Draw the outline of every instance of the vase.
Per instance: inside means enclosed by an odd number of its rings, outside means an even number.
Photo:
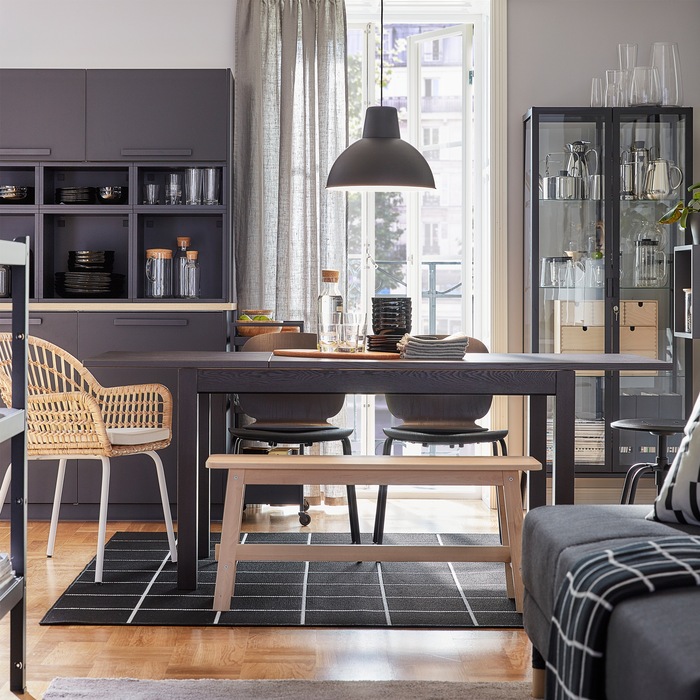
[[[693,244],[700,244],[700,212],[688,214],[686,222],[686,228],[689,228],[691,233],[692,237]]]

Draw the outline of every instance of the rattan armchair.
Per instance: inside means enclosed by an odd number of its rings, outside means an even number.
[[[102,474],[95,581],[102,582],[109,489],[111,457],[145,453],[155,462],[172,562],[178,559],[163,465],[157,452],[171,444],[172,398],[168,388],[159,384],[144,384],[108,388],[101,386],[95,378],[77,359],[61,348],[47,341],[30,336],[28,342],[27,453],[29,460],[59,460],[47,553],[50,558],[53,554],[66,465],[68,459],[99,460],[102,465]],[[11,333],[0,333],[0,395],[7,406],[11,404],[11,368],[12,360]],[[4,502],[10,482],[10,470],[8,466],[0,491],[0,505]]]

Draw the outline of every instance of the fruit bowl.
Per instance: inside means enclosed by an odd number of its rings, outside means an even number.
[[[275,322],[273,311],[268,309],[244,309],[241,313],[236,322],[237,333],[242,336],[250,337],[262,334],[271,333],[279,333],[283,328],[279,325],[265,325]]]

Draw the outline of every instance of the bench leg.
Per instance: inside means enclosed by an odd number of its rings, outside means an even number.
[[[497,486],[496,489],[498,520],[499,520],[499,533],[502,545],[508,547],[510,546],[506,512],[505,511],[505,498],[502,486]],[[507,561],[504,565],[505,573],[507,597],[510,599],[515,599],[515,594],[512,563]]]
[[[233,594],[236,571],[236,551],[240,541],[240,534],[244,497],[244,472],[230,469],[228,473],[222,525],[222,533],[217,570],[214,599],[214,611],[229,611]]]
[[[512,574],[515,598],[516,610],[522,613],[523,605],[524,591],[521,572],[522,552],[522,535],[523,513],[518,472],[514,471],[503,472],[503,486],[508,535],[511,556]]]

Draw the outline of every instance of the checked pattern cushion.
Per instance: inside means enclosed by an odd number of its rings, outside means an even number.
[[[656,520],[664,522],[700,525],[700,427],[700,395],[694,406],[689,419],[684,429],[684,436],[678,451],[665,479],[659,494],[654,502],[653,509],[646,517],[650,520]]]

